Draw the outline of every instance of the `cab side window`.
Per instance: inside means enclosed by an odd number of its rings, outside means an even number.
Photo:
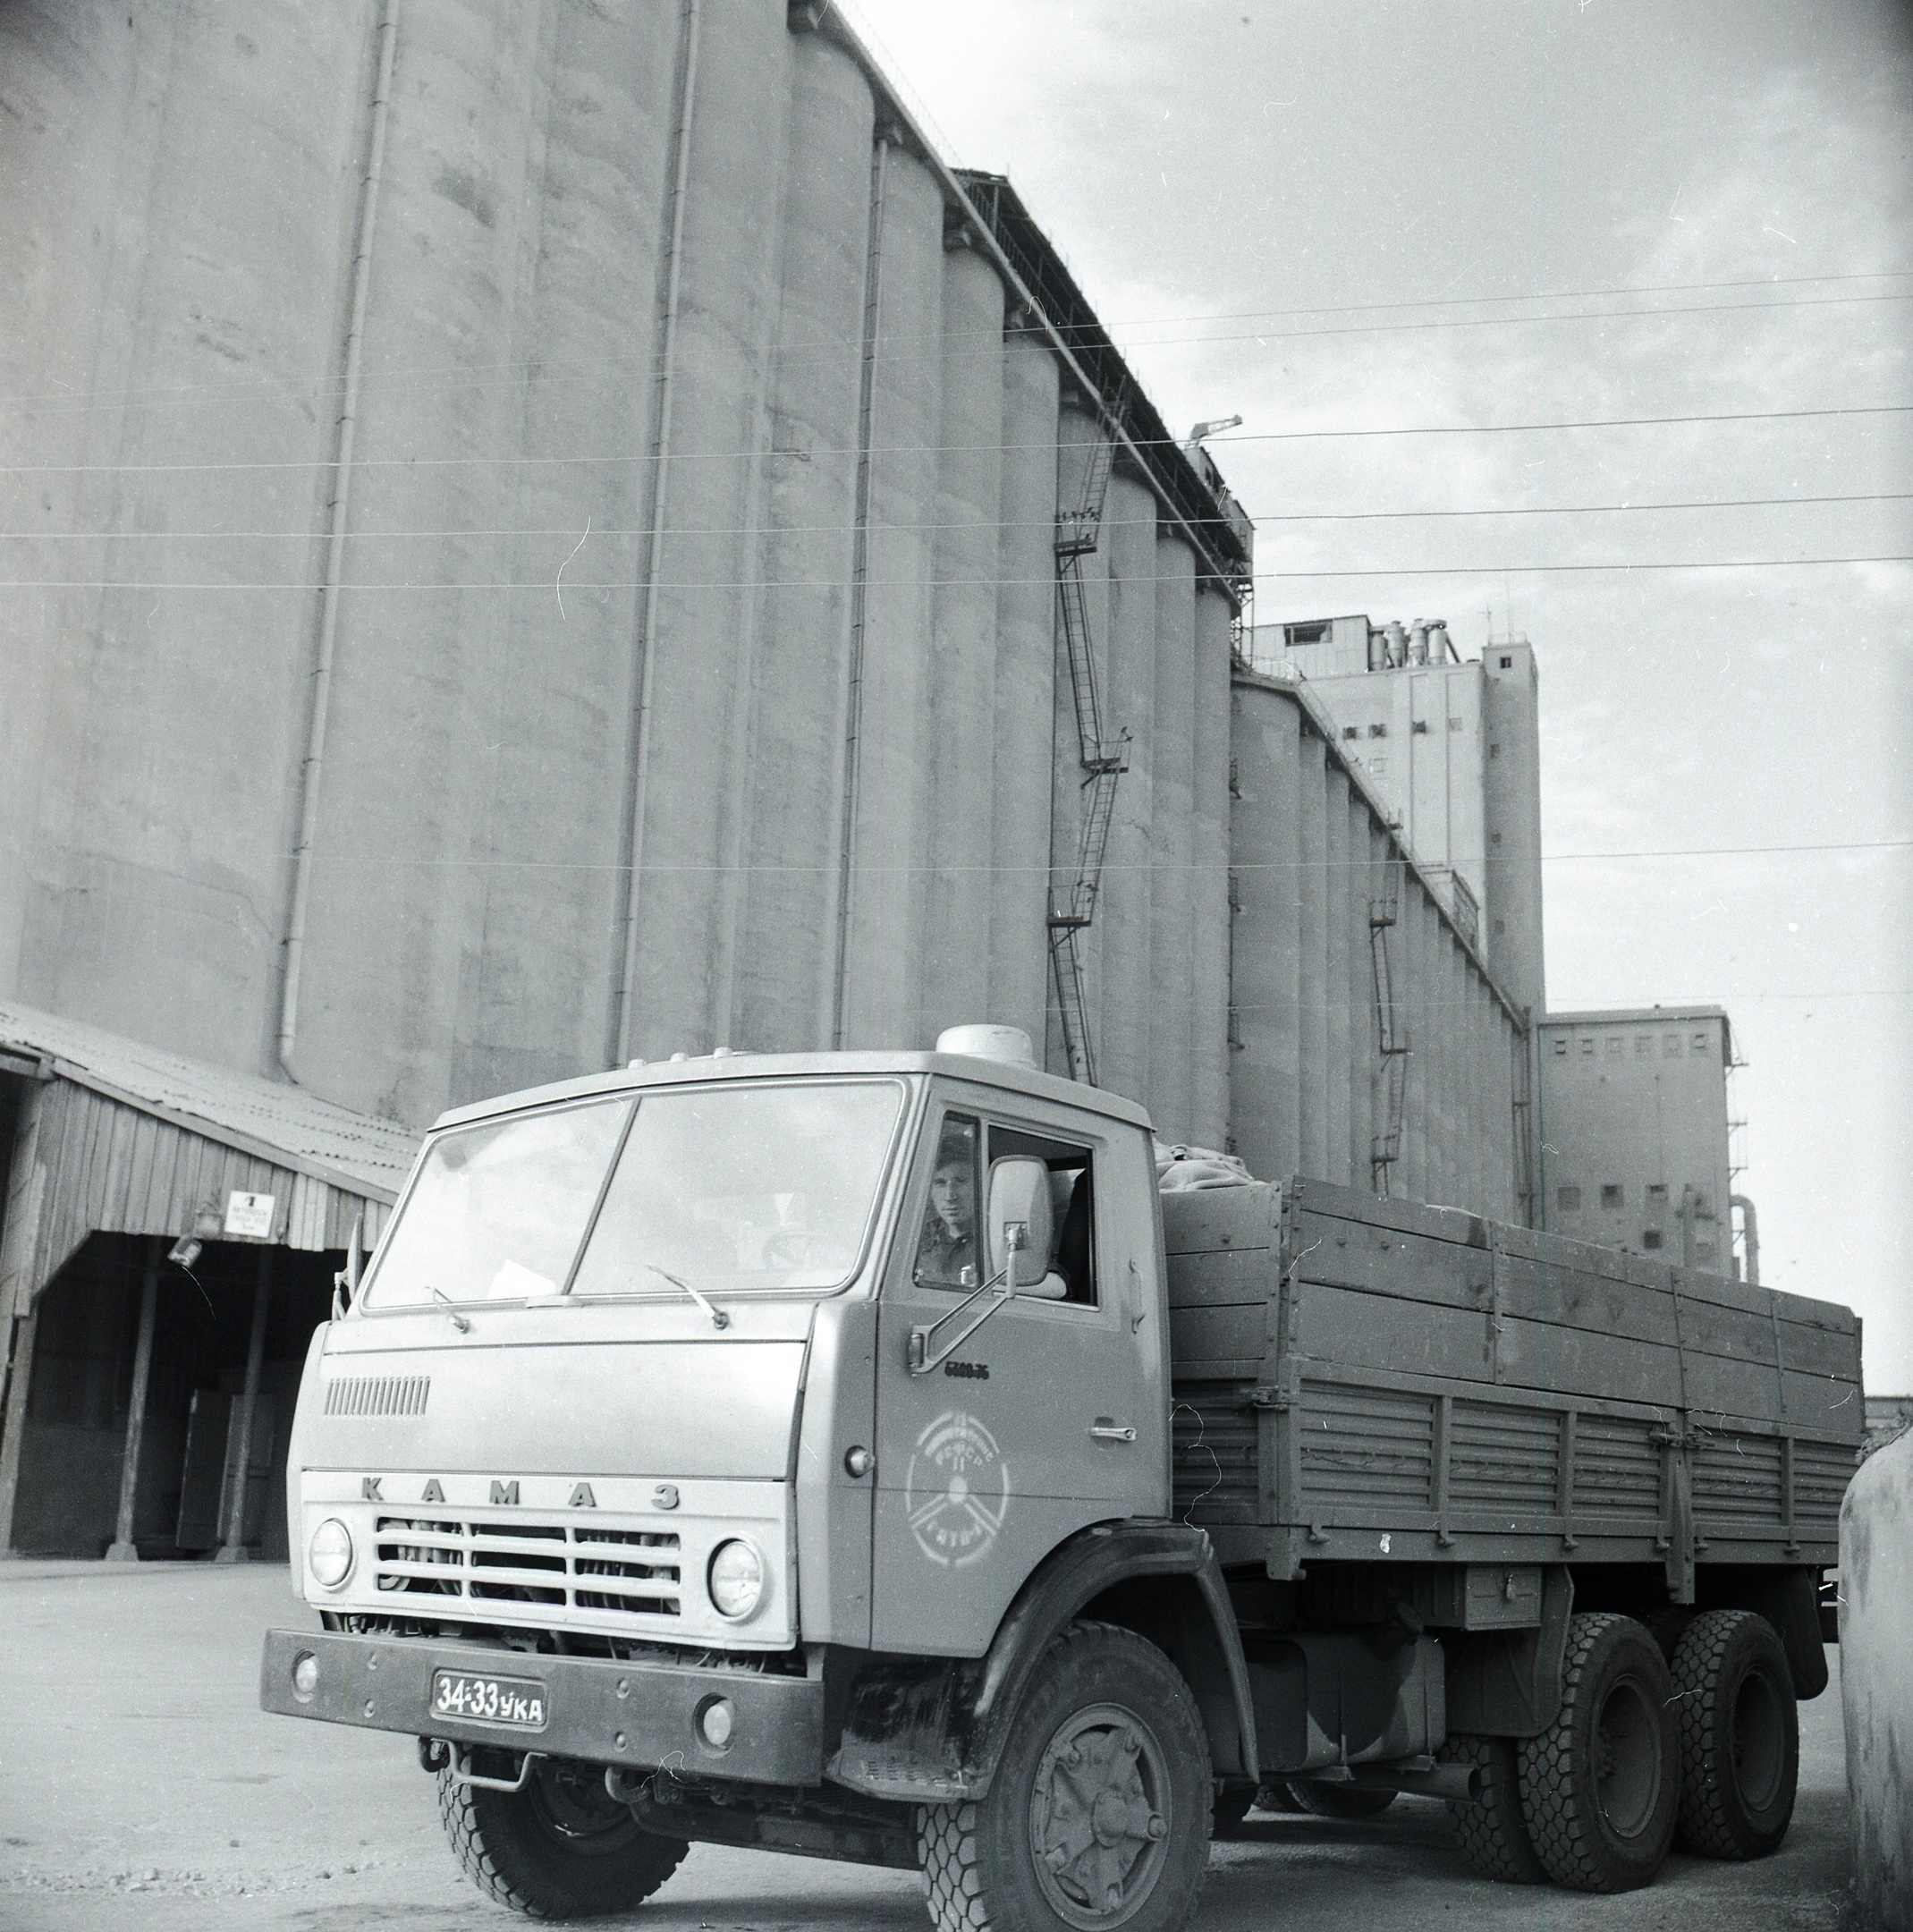
[[[1006,1156],[1034,1156],[1043,1160],[1048,1171],[1053,1208],[1053,1243],[1048,1278],[1043,1289],[1024,1291],[1070,1304],[1095,1308],[1098,1301],[1095,1239],[1094,1157],[1091,1148],[1020,1128],[991,1124],[987,1149],[991,1164]]]
[[[975,1288],[984,1277],[978,1273],[981,1191],[978,1171],[983,1138],[977,1118],[953,1114],[945,1115],[940,1132],[914,1273],[918,1284],[956,1288]]]

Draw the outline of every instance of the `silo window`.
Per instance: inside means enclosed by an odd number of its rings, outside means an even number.
[[[1461,733],[1465,728],[1464,722],[1461,718],[1451,717],[1448,721],[1448,728],[1451,733]]]
[[[1592,1037],[1586,1037],[1580,1040],[1580,1051],[1583,1057],[1593,1057],[1595,1051],[1595,1042]]]
[[[1706,1053],[1709,1045],[1708,1037],[1705,1031],[1697,1031],[1692,1035],[1691,1045],[1694,1051],[1697,1053]]]
[[[1678,1033],[1669,1033],[1663,1037],[1663,1057],[1670,1058],[1680,1057],[1681,1053],[1681,1041]]]
[[[1655,1227],[1643,1231],[1643,1248],[1648,1251],[1657,1251],[1663,1247],[1663,1232]]]
[[[1609,1038],[1607,1045],[1607,1053],[1609,1058],[1621,1058],[1623,1053],[1625,1042],[1618,1037]]]
[[[1414,720],[1411,724],[1411,733],[1427,735],[1429,729],[1428,722],[1425,720]]]
[[[1350,725],[1343,728],[1342,736],[1345,741],[1351,741],[1358,739],[1359,735],[1359,727]]]
[[[1607,1183],[1601,1186],[1601,1204],[1604,1208],[1621,1208],[1624,1204],[1623,1188],[1620,1184]]]
[[[1499,743],[1491,743],[1489,747],[1489,756],[1491,759],[1498,758],[1501,754],[1501,748]]]
[[[1553,1053],[1556,1057],[1566,1057],[1569,1048],[1569,1040],[1563,1037],[1557,1037],[1553,1043]]]
[[[1382,739],[1388,737],[1388,725],[1384,723],[1375,723],[1368,725],[1368,736],[1372,739]]]
[[[1652,1048],[1651,1038],[1647,1036],[1637,1036],[1635,1045],[1637,1056],[1643,1057],[1650,1056]]]
[[[1667,1183],[1649,1183],[1646,1191],[1649,1207],[1664,1205],[1670,1197]]]
[[[1581,1205],[1581,1191],[1579,1186],[1562,1185],[1558,1189],[1557,1199],[1559,1209],[1563,1212],[1574,1212],[1579,1210]]]
[[[1504,656],[1499,659],[1499,667],[1503,670],[1511,669],[1512,664],[1511,657]]]

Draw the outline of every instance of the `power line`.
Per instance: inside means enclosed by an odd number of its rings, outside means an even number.
[[[1291,512],[1254,516],[1257,526],[1291,522],[1392,521],[1653,513],[1752,507],[1785,507],[1913,501],[1913,492],[1875,492],[1833,495],[1566,505],[1520,505],[1359,512]],[[0,541],[119,541],[124,539],[315,540],[312,530],[126,530],[106,527],[93,530],[0,531]],[[371,529],[349,531],[350,541],[478,538],[547,537],[570,540],[579,534],[575,527],[511,526],[453,529]],[[732,536],[757,538],[806,535],[849,535],[855,526],[845,522],[823,524],[673,526],[669,536]],[[1054,528],[1053,519],[905,521],[885,519],[884,530],[944,532]],[[592,538],[645,537],[650,533],[643,528],[593,525]],[[1105,514],[1105,524],[1120,525],[1122,519]]]
[[[1913,404],[1878,404],[1771,411],[1712,412],[1613,419],[1579,419],[1503,424],[1459,424],[1236,434],[1210,437],[1211,445],[1453,435],[1485,435],[1711,423],[1794,420],[1913,412]],[[515,454],[487,456],[357,458],[354,470],[496,467],[620,466],[661,460],[677,463],[696,460],[756,460],[776,453],[753,447],[729,450],[670,451],[661,459],[625,452],[565,456]],[[0,465],[0,474],[27,475],[258,472],[333,468],[333,458],[289,458],[245,462]],[[1049,438],[1036,443],[916,444],[876,445],[872,455],[974,453],[1082,446]],[[802,453],[807,457],[858,455],[855,448],[817,447]],[[1172,439],[1138,443],[1138,448],[1181,448]]]
[[[1583,515],[1642,513],[1913,500],[1913,492],[1882,492],[1825,496],[1565,505],[1470,507],[1452,509],[1356,512],[1280,513],[1252,519],[1257,525],[1283,522],[1386,521],[1543,515]]]
[[[1299,580],[1358,579],[1375,577],[1485,577],[1557,573],[1582,574],[1606,572],[1657,572],[1807,567],[1913,563],[1913,554],[1790,558],[1771,557],[1716,560],[1656,561],[1423,567],[1379,567],[1337,570],[1287,570],[1254,572],[1254,581],[1292,581]]]
[[[1830,275],[1586,289],[1459,298],[1443,297],[1240,311],[1200,312],[1150,318],[1098,318],[1101,331],[1329,314],[1377,313],[1408,309],[1495,305],[1677,292],[1708,292],[1735,289],[1820,285],[1861,280],[1902,279],[1913,275],[1909,269],[1845,272]],[[336,388],[341,378],[335,369],[318,374],[260,377],[221,383],[52,392],[0,396],[0,408],[32,408],[47,402],[85,408],[146,395],[146,406],[162,406],[167,399],[250,395],[267,389],[316,386]],[[426,365],[392,370],[377,382],[361,386],[361,394],[400,386],[416,388],[420,378],[444,375],[466,379],[439,388],[465,386],[489,375],[499,381],[568,381],[645,359],[636,353],[586,359],[555,365],[532,358],[487,363]],[[796,352],[841,349],[861,343],[861,337],[817,337],[773,346],[774,359],[804,360]],[[958,341],[983,331],[941,331],[915,335],[885,335],[889,343]],[[1714,305],[1613,312],[1620,316],[1707,312]],[[1720,306],[1757,308],[1824,305],[1809,300],[1800,303],[1751,303]],[[1144,348],[1180,341],[1246,339],[1244,337],[1157,338]],[[1083,329],[1060,325],[1065,338],[1087,339]],[[1868,301],[1905,299],[1896,293],[1833,300]],[[1537,317],[1501,318],[1513,322],[1554,319]]]
[[[1553,863],[1576,861],[1779,854],[1885,850],[1903,850],[1913,846],[1913,836],[1885,839],[1700,848],[1663,848],[1604,852],[1574,852],[1543,853],[1542,863]]]
[[[358,867],[377,865],[439,870],[621,871],[630,867],[609,861],[482,858],[409,857],[388,853],[375,858],[355,853],[334,858],[317,853],[315,862]],[[1369,872],[1397,861],[1391,860],[1323,860],[1230,862],[1225,866],[1199,861],[1105,861],[1104,872],[1129,875],[1190,875],[1223,871],[1255,873],[1333,870]],[[1604,853],[1543,853],[1543,863],[1578,859],[1637,859],[1900,848],[1913,845],[1913,838],[1796,845],[1647,850]],[[866,869],[897,876],[1033,877],[1052,871],[1048,861],[1011,866],[996,862],[957,863],[941,860],[931,863],[872,867]],[[783,863],[733,864],[715,863],[647,864],[639,869],[679,875],[815,876],[834,869],[834,860],[809,864]]]
[[[1164,321],[1244,320],[1264,316],[1277,317],[1373,312],[1413,309],[1589,299],[1677,292],[1710,292],[1732,289],[1818,285],[1861,280],[1887,280],[1913,276],[1913,268],[1901,270],[1853,271],[1824,275],[1663,284],[1627,285],[1467,297],[1440,297],[1360,303],[1321,304],[1299,308],[1217,312],[1207,315],[1173,316],[1156,319]],[[1147,319],[1126,318],[1105,326],[1150,326]]]
[[[1384,333],[1528,326],[1604,319],[1626,319],[1910,301],[1913,290],[1867,294],[1502,317],[1456,318],[1285,330],[1270,329],[1143,337],[1117,351],[1127,358],[1139,351],[1161,347],[1249,342],[1262,343]],[[603,357],[582,362],[495,365],[495,374],[452,367],[423,374],[444,374],[453,379],[427,383],[402,374],[360,385],[360,395],[394,393],[447,394],[471,389],[536,383],[541,387],[599,379],[606,369],[630,366],[638,356]],[[311,383],[336,388],[335,377],[262,378],[255,384],[185,386],[135,401],[138,392],[93,392],[72,397],[46,395],[13,402],[0,400],[0,409],[31,412],[39,419],[80,414],[111,403],[129,411],[186,405],[195,397],[230,395],[241,400]],[[881,368],[942,356],[952,343],[1003,331],[993,329],[881,335],[871,360]],[[855,338],[817,338],[773,352],[772,365],[784,371],[859,352],[860,342]],[[1025,329],[1007,332],[1036,338],[1046,332]]]
[[[1668,306],[1653,309],[1611,309],[1509,317],[1437,318],[1413,322],[1359,324],[1296,330],[1265,330],[1147,338],[1131,344],[1137,349],[1189,344],[1254,341],[1259,343],[1359,335],[1474,328],[1513,327],[1602,319],[1637,319],[1663,317],[1856,304],[1913,300],[1913,292],[1892,292],[1864,295],[1786,299],[1774,301]]]
[[[1913,554],[1827,557],[1768,558],[1423,567],[1377,566],[1353,570],[1257,572],[1252,580],[1275,582],[1318,579],[1426,576],[1488,577],[1551,573],[1784,568],[1913,563]],[[325,587],[319,582],[236,580],[160,581],[148,580],[0,579],[0,589],[159,591],[317,592]],[[377,582],[352,581],[348,587],[353,596],[374,592],[553,591],[554,584],[543,579],[501,580],[439,580]],[[659,581],[660,590],[841,589],[850,579],[832,577],[799,580],[741,579]],[[1054,577],[1013,578],[993,575],[961,578],[910,577],[865,580],[872,586],[944,589],[1054,586]],[[644,580],[573,580],[568,585],[581,594],[595,590],[635,591],[647,588]],[[1191,581],[1186,574],[1142,574],[1118,579],[1128,585]]]
[[[1507,424],[1417,426],[1367,429],[1320,430],[1218,435],[1206,439],[1209,444],[1334,439],[1463,434],[1501,434],[1560,430],[1770,420],[1909,412],[1913,404],[1828,406],[1818,409],[1701,413],[1614,419],[1579,419]]]

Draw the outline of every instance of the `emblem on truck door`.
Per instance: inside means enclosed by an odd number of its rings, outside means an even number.
[[[906,1518],[923,1554],[940,1565],[961,1568],[986,1555],[1002,1527],[1011,1496],[1008,1471],[993,1435],[978,1419],[962,1411],[952,1411],[937,1417],[919,1436],[905,1477]]]

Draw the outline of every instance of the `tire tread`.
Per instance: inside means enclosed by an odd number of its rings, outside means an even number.
[[[935,1932],[1004,1932],[1004,1928],[993,1916],[984,1892],[979,1803],[969,1801],[920,1807],[916,1817],[921,1886]],[[1155,1648],[1123,1627],[1087,1618],[1071,1623],[1051,1641],[1032,1686],[1073,1650],[1113,1639],[1153,1651]],[[1199,1808],[1205,1849],[1210,1835],[1211,1807]],[[1182,1922],[1193,1910],[1196,1894],[1191,1892]],[[1191,1703],[1199,1738],[1201,1719]]]
[[[1672,1668],[1681,1765],[1679,1827],[1684,1843],[1697,1854],[1723,1860],[1744,1860],[1765,1855],[1777,1848],[1791,1818],[1791,1792],[1778,1834],[1752,1831],[1731,1801],[1731,1763],[1723,1774],[1718,1759],[1722,1743],[1719,1704],[1723,1667],[1732,1648],[1749,1635],[1749,1626],[1762,1626],[1782,1666],[1777,1689],[1790,1698],[1791,1682],[1778,1635],[1765,1619],[1748,1610],[1722,1609],[1705,1613],[1692,1619],[1677,1649]],[[1797,1776],[1798,1742],[1792,1750]]]
[[[1589,1679],[1597,1648],[1621,1626],[1634,1625],[1659,1659],[1659,1644],[1632,1618],[1612,1612],[1578,1613],[1571,1618],[1562,1676],[1562,1705],[1554,1723],[1539,1736],[1521,1741],[1519,1768],[1522,1815],[1536,1853],[1550,1878],[1567,1888],[1594,1893],[1613,1893],[1646,1883],[1653,1874],[1620,1874],[1599,1846],[1596,1793],[1585,1787],[1577,1765],[1582,1701],[1590,1692]]]
[[[601,1903],[579,1894],[563,1896],[562,1887],[554,1886],[534,1893],[508,1877],[487,1843],[481,1811],[481,1789],[459,1781],[448,1767],[438,1771],[438,1809],[446,1836],[463,1871],[479,1890],[504,1907],[533,1919],[555,1920],[597,1914],[607,1909]],[[655,1837],[656,1848],[673,1854],[650,1879],[640,1896],[649,1896],[673,1873],[690,1850],[688,1843]]]
[[[1545,1883],[1549,1876],[1534,1846],[1522,1813],[1518,1769],[1518,1741],[1496,1736],[1451,1733],[1442,1753],[1443,1761],[1470,1766],[1480,1773],[1482,1797],[1479,1801],[1450,1801],[1447,1809],[1455,1841],[1464,1860],[1478,1876],[1502,1883],[1529,1885]]]

